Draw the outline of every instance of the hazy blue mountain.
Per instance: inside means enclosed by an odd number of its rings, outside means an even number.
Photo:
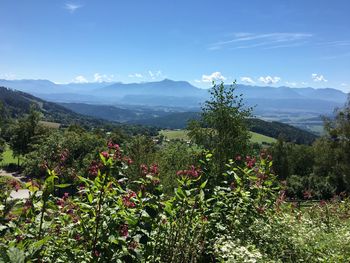
[[[198,88],[185,81],[175,81],[167,79],[162,81],[138,83],[110,83],[106,82],[98,83],[82,83],[56,84],[47,80],[0,80],[0,85],[12,88],[32,94],[41,98],[55,102],[99,104],[110,105],[133,105],[153,107],[180,107],[187,110],[199,109],[201,103],[203,103],[209,96],[208,90]],[[240,84],[236,86],[238,94],[243,94],[244,101],[250,106],[256,106],[255,111],[260,114],[275,112],[307,113],[324,114],[332,112],[335,107],[341,107],[346,100],[347,94],[341,91],[329,88],[325,89],[302,88],[249,86]]]
[[[32,80],[28,79],[20,80],[6,80],[0,79],[0,86],[6,87],[14,89],[32,94],[37,93],[42,93],[47,94],[61,92],[60,87],[60,86],[48,80]]]
[[[150,95],[177,97],[206,97],[207,91],[196,87],[185,81],[175,81],[167,79],[162,80],[164,81],[155,82],[133,83],[126,84],[120,83],[116,83],[96,90],[96,92],[103,93],[110,96],[115,96],[121,98],[125,96],[136,95],[145,95],[152,96]]]

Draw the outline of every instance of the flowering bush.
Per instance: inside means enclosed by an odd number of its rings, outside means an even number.
[[[305,261],[312,262],[314,255],[329,262],[337,262],[350,257],[345,244],[349,244],[349,225],[343,226],[344,220],[348,219],[350,210],[346,203],[323,204],[302,215],[300,211],[292,211],[284,202],[285,195],[271,170],[271,158],[264,154],[257,157],[237,158],[228,162],[225,174],[215,176],[216,185],[211,182],[213,175],[210,169],[211,154],[207,153],[201,162],[179,171],[176,176],[177,185],[171,198],[164,195],[159,168],[156,164],[149,165],[140,164],[140,176],[134,180],[126,175],[132,160],[123,154],[119,146],[109,142],[108,149],[99,154],[99,159],[91,162],[88,175],[84,176],[76,175],[74,183],[76,190],[69,193],[64,191],[71,185],[62,182],[58,173],[54,170],[49,170],[45,181],[29,181],[27,187],[31,193],[29,199],[18,201],[4,212],[3,208],[7,198],[1,200],[0,251],[0,262],[86,262],[215,262],[219,261],[244,262],[288,262]],[[336,238],[335,234],[342,237],[330,249],[324,245],[326,238]],[[64,152],[59,156],[63,163],[68,157],[68,153]],[[334,213],[343,216],[336,219],[330,217]],[[9,187],[16,188],[17,185],[9,183]],[[313,245],[321,244],[318,248]]]

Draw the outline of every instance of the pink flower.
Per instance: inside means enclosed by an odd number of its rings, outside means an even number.
[[[150,172],[155,175],[158,174],[158,165],[156,164],[152,164],[150,168]]]
[[[132,208],[134,208],[136,206],[134,202],[131,199],[135,197],[136,197],[136,193],[132,191],[129,192],[129,193],[123,196],[122,201],[125,207]]]
[[[120,235],[124,237],[127,237],[128,235],[128,225],[126,224],[124,224],[120,226],[119,231]]]
[[[186,170],[181,170],[177,171],[176,175],[177,174],[179,176],[184,176],[189,177],[196,178],[200,175],[201,171],[198,167],[197,169],[193,164],[192,166],[191,164],[190,169]]]
[[[148,173],[148,168],[146,164],[141,164],[140,167],[142,175],[147,175]]]
[[[101,155],[106,159],[110,158],[109,157],[109,153],[105,151],[100,153],[102,154]]]

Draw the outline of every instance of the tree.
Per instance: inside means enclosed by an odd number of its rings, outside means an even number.
[[[213,159],[215,166],[215,171],[218,175],[225,171],[225,163],[234,157],[238,154],[244,154],[247,150],[250,138],[250,134],[246,123],[246,119],[251,116],[251,108],[246,108],[243,102],[242,95],[235,95],[235,84],[228,86],[223,83],[218,85],[214,83],[210,91],[211,98],[205,102],[202,108],[201,119],[198,121],[193,121],[188,125],[190,139],[207,149],[212,151],[213,155]]]
[[[319,139],[315,145],[317,150],[315,170],[315,175],[326,176],[330,176],[334,184],[337,188],[337,192],[350,191],[350,115],[350,94],[344,107],[335,111],[335,119],[325,119],[325,125],[326,135]]]
[[[30,112],[27,116],[19,119],[12,126],[8,131],[11,135],[9,143],[12,150],[13,150],[14,156],[18,157],[18,163],[19,161],[19,157],[30,152],[30,146],[34,141],[35,137],[43,133],[43,128],[39,124],[40,116],[40,112],[36,111],[34,107],[31,107]]]

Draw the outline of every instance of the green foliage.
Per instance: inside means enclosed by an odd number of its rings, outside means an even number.
[[[74,129],[64,131],[54,130],[47,136],[42,138],[34,144],[31,145],[33,150],[25,156],[23,163],[24,173],[38,178],[43,177],[49,167],[55,171],[59,176],[62,183],[65,182],[71,183],[73,178],[79,173],[86,175],[88,172],[89,166],[95,157],[98,150],[103,148],[105,144],[105,140],[98,136],[83,130],[78,130]]]
[[[235,89],[234,84],[230,86],[226,86],[222,83],[218,85],[214,84],[210,91],[211,95],[211,99],[206,101],[202,109],[201,121],[192,121],[188,127],[189,132],[188,135],[191,139],[191,140],[207,149],[212,150],[216,171],[218,175],[225,171],[224,164],[229,159],[238,154],[244,154],[247,150],[247,146],[249,142],[250,135],[246,125],[246,118],[250,116],[251,112],[251,109],[244,108],[242,97],[235,94]]]
[[[165,194],[169,195],[173,194],[173,190],[178,184],[176,176],[176,172],[178,171],[187,169],[191,164],[198,162],[201,156],[201,149],[195,146],[188,146],[186,142],[180,141],[172,141],[164,145],[157,153],[156,159],[159,166],[160,176],[164,189]]]
[[[283,137],[285,141],[294,143],[298,144],[302,144],[311,145],[317,138],[317,136],[305,130],[283,123],[274,121],[271,122],[262,120],[255,118],[249,118],[247,121],[249,129],[254,132],[267,136],[275,138]]]
[[[34,106],[30,108],[30,113],[24,117],[17,120],[7,131],[10,135],[9,144],[13,152],[14,156],[18,156],[26,154],[31,151],[31,144],[35,143],[35,141],[46,131],[39,124],[40,117],[40,113],[35,110]]]

